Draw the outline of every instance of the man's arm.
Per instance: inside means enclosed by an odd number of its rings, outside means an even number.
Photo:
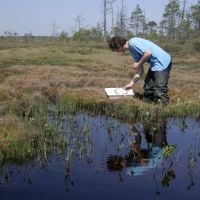
[[[144,65],[140,66],[137,70],[136,68],[136,72],[133,78],[129,84],[128,84],[124,87],[126,90],[131,89],[136,82],[138,82],[138,81],[141,77],[144,71],[143,66]]]
[[[143,75],[144,69],[144,68],[142,64],[137,70],[136,68],[136,72],[132,80],[133,82],[134,85],[137,81],[138,83],[138,81],[141,77]]]
[[[138,82],[138,81],[141,77],[144,71],[143,66],[144,63],[150,58],[152,54],[150,50],[147,50],[141,58],[137,63],[134,63],[133,67],[136,71],[136,72],[131,82],[124,87],[127,91],[127,89],[131,89],[136,82]]]
[[[136,69],[137,69],[141,66],[143,66],[143,65],[147,60],[148,62],[148,60],[151,56],[152,54],[150,50],[147,50],[143,55],[138,62],[134,63],[133,68]]]

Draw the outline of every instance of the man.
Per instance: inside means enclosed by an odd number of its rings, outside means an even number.
[[[154,43],[143,38],[135,37],[127,41],[126,39],[117,36],[110,39],[108,44],[112,51],[120,52],[124,53],[127,50],[129,50],[135,62],[132,67],[136,72],[132,80],[123,88],[128,89],[132,88],[141,77],[144,71],[143,66],[146,61],[149,65],[149,69],[144,82],[144,93],[143,100],[147,102],[152,102],[152,101],[166,105],[169,101],[168,92],[168,81],[171,68],[171,56],[165,51],[160,47]]]

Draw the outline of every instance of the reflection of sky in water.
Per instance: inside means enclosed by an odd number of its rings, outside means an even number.
[[[136,163],[132,166],[123,165],[121,170],[108,170],[106,163],[109,155],[115,155],[126,158],[130,151],[129,141],[134,141],[135,137],[132,133],[130,125],[113,119],[99,116],[80,115],[76,118],[69,118],[65,116],[61,119],[55,118],[51,118],[60,128],[63,135],[69,134],[69,147],[77,152],[72,155],[72,160],[68,167],[66,160],[66,154],[70,152],[66,149],[65,155],[58,156],[55,152],[49,155],[47,166],[42,168],[38,159],[32,162],[28,162],[24,165],[20,166],[10,166],[4,169],[8,174],[8,179],[4,183],[0,184],[0,200],[16,199],[23,200],[27,199],[34,200],[45,200],[43,199],[53,200],[72,199],[77,200],[85,198],[86,199],[104,200],[109,199],[123,200],[140,199],[158,199],[167,200],[171,198],[185,200],[196,200],[200,193],[199,189],[200,185],[199,163],[200,141],[199,123],[192,119],[181,120],[173,119],[168,120],[166,132],[167,142],[169,145],[174,144],[178,145],[173,154],[173,163],[169,162],[164,163],[161,155],[161,151],[159,147],[153,147],[146,165],[140,165],[140,163]],[[141,149],[148,149],[148,144],[143,132],[144,126],[137,124],[135,125],[141,133],[142,138],[141,145]],[[175,171],[175,178],[171,179],[167,172]],[[163,187],[162,182],[166,178],[168,186]]]

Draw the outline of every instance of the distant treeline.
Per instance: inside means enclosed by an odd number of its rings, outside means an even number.
[[[107,40],[110,36],[109,35],[105,37],[102,33],[96,34],[93,29],[81,29],[81,30],[75,33],[72,37],[64,36],[61,34],[56,36],[35,36],[31,35],[27,36],[28,35],[22,36],[0,36],[0,50],[11,48],[20,47],[28,47],[34,45],[40,46],[47,45],[71,45],[69,44],[75,42],[77,47],[80,45],[81,46],[89,46],[92,48],[108,48],[107,41],[106,43]],[[184,53],[191,54],[196,53],[200,53],[200,39],[197,37],[192,37],[186,40],[182,39],[170,39],[166,36],[162,36],[156,35],[157,36],[148,35],[144,35],[140,34],[142,35],[137,35],[139,36],[153,41],[161,46],[167,51],[172,53],[175,54],[183,55]],[[126,38],[132,37],[132,35],[130,35]]]
[[[122,2],[120,11],[116,12],[114,9],[114,6],[117,0],[102,0],[103,6],[103,24],[97,23],[95,27],[85,28],[82,24],[82,17],[79,15],[76,19],[79,25],[77,29],[70,36],[65,30],[59,33],[55,30],[53,31],[54,33],[52,37],[44,36],[39,36],[36,38],[44,39],[61,38],[64,40],[73,38],[75,40],[101,40],[114,35],[122,36],[128,38],[135,36],[141,36],[146,38],[157,39],[167,38],[168,41],[178,41],[184,43],[190,40],[200,40],[200,0],[198,0],[196,4],[192,4],[186,0],[170,0],[165,6],[161,21],[158,23],[154,21],[148,21],[145,15],[144,10],[138,3],[129,16],[126,11],[126,6],[123,0],[121,0]],[[5,38],[21,38],[16,31],[13,33],[9,31],[5,31],[2,37]],[[27,40],[33,39],[34,37],[31,32],[24,34],[23,38]],[[117,16],[114,14],[117,13]]]

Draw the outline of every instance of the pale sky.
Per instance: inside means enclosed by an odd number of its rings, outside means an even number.
[[[0,35],[3,35],[5,31],[15,32],[19,35],[23,35],[30,32],[34,35],[53,35],[53,24],[55,24],[57,34],[63,31],[67,31],[70,35],[75,29],[76,25],[76,19],[79,14],[83,20],[82,25],[89,28],[103,22],[102,5],[102,0],[0,0]],[[160,22],[162,18],[162,15],[164,12],[165,5],[169,3],[169,0],[124,0],[124,4],[127,16],[130,17],[130,13],[134,10],[137,4],[139,4],[141,9],[145,11],[145,14],[148,21],[153,21]],[[121,0],[116,0],[114,7],[115,11],[114,15],[116,16],[121,7]],[[186,0],[186,8],[190,7],[191,4],[196,4],[198,0]],[[111,21],[111,15],[108,15],[108,21],[112,22]],[[180,0],[182,6],[183,0]]]

